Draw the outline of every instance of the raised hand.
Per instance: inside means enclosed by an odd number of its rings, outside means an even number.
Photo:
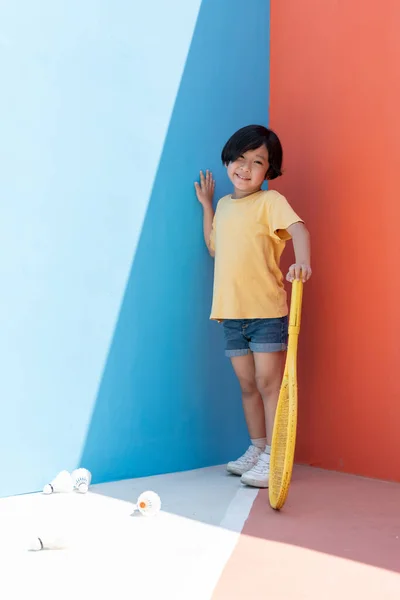
[[[201,170],[200,173],[200,183],[196,181],[194,184],[197,197],[198,200],[202,205],[204,207],[212,206],[212,204],[215,188],[215,180],[214,180],[211,172],[207,169],[205,176]]]

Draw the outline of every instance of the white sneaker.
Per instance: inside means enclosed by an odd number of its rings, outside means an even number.
[[[241,457],[234,461],[230,461],[227,465],[227,471],[233,474],[238,475],[243,475],[247,471],[254,467],[263,451],[263,450],[257,447],[250,445],[246,451]]]
[[[257,463],[249,470],[244,473],[241,478],[241,482],[247,485],[260,488],[267,488],[269,483],[270,463],[270,455],[264,452],[262,452],[259,457]]]

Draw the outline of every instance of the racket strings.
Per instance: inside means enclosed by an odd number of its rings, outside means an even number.
[[[284,468],[286,456],[288,435],[289,415],[289,403],[285,402],[281,406],[279,411],[276,416],[279,422],[279,425],[277,429],[277,434],[274,443],[273,469],[275,473],[275,476],[272,481],[272,490],[274,494],[278,494],[281,487],[284,474]],[[288,393],[288,386],[286,386],[286,393]]]

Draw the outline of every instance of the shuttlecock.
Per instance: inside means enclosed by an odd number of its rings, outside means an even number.
[[[84,468],[78,468],[72,472],[71,477],[72,475],[73,487],[83,494],[87,492],[91,482],[91,472]]]
[[[61,492],[67,493],[73,491],[73,483],[71,475],[67,470],[62,470],[50,483],[45,485],[43,489],[43,494],[50,494],[56,492]]]
[[[146,491],[141,494],[138,499],[136,504],[134,506],[134,511],[137,510],[144,516],[154,516],[160,511],[161,507],[161,501],[159,495],[152,491]]]
[[[27,550],[31,551],[52,550],[57,550],[65,548],[66,544],[64,540],[58,536],[53,536],[45,535],[43,536],[33,537],[28,541],[27,546]]]

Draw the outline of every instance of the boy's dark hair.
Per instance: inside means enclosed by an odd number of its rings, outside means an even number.
[[[278,136],[271,130],[259,125],[250,125],[240,129],[235,133],[231,137],[225,145],[222,151],[221,156],[222,161],[225,166],[234,161],[246,152],[250,150],[254,150],[263,145],[267,148],[269,157],[269,167],[266,173],[265,179],[271,180],[282,175],[281,169],[282,165],[283,153],[282,147]]]

